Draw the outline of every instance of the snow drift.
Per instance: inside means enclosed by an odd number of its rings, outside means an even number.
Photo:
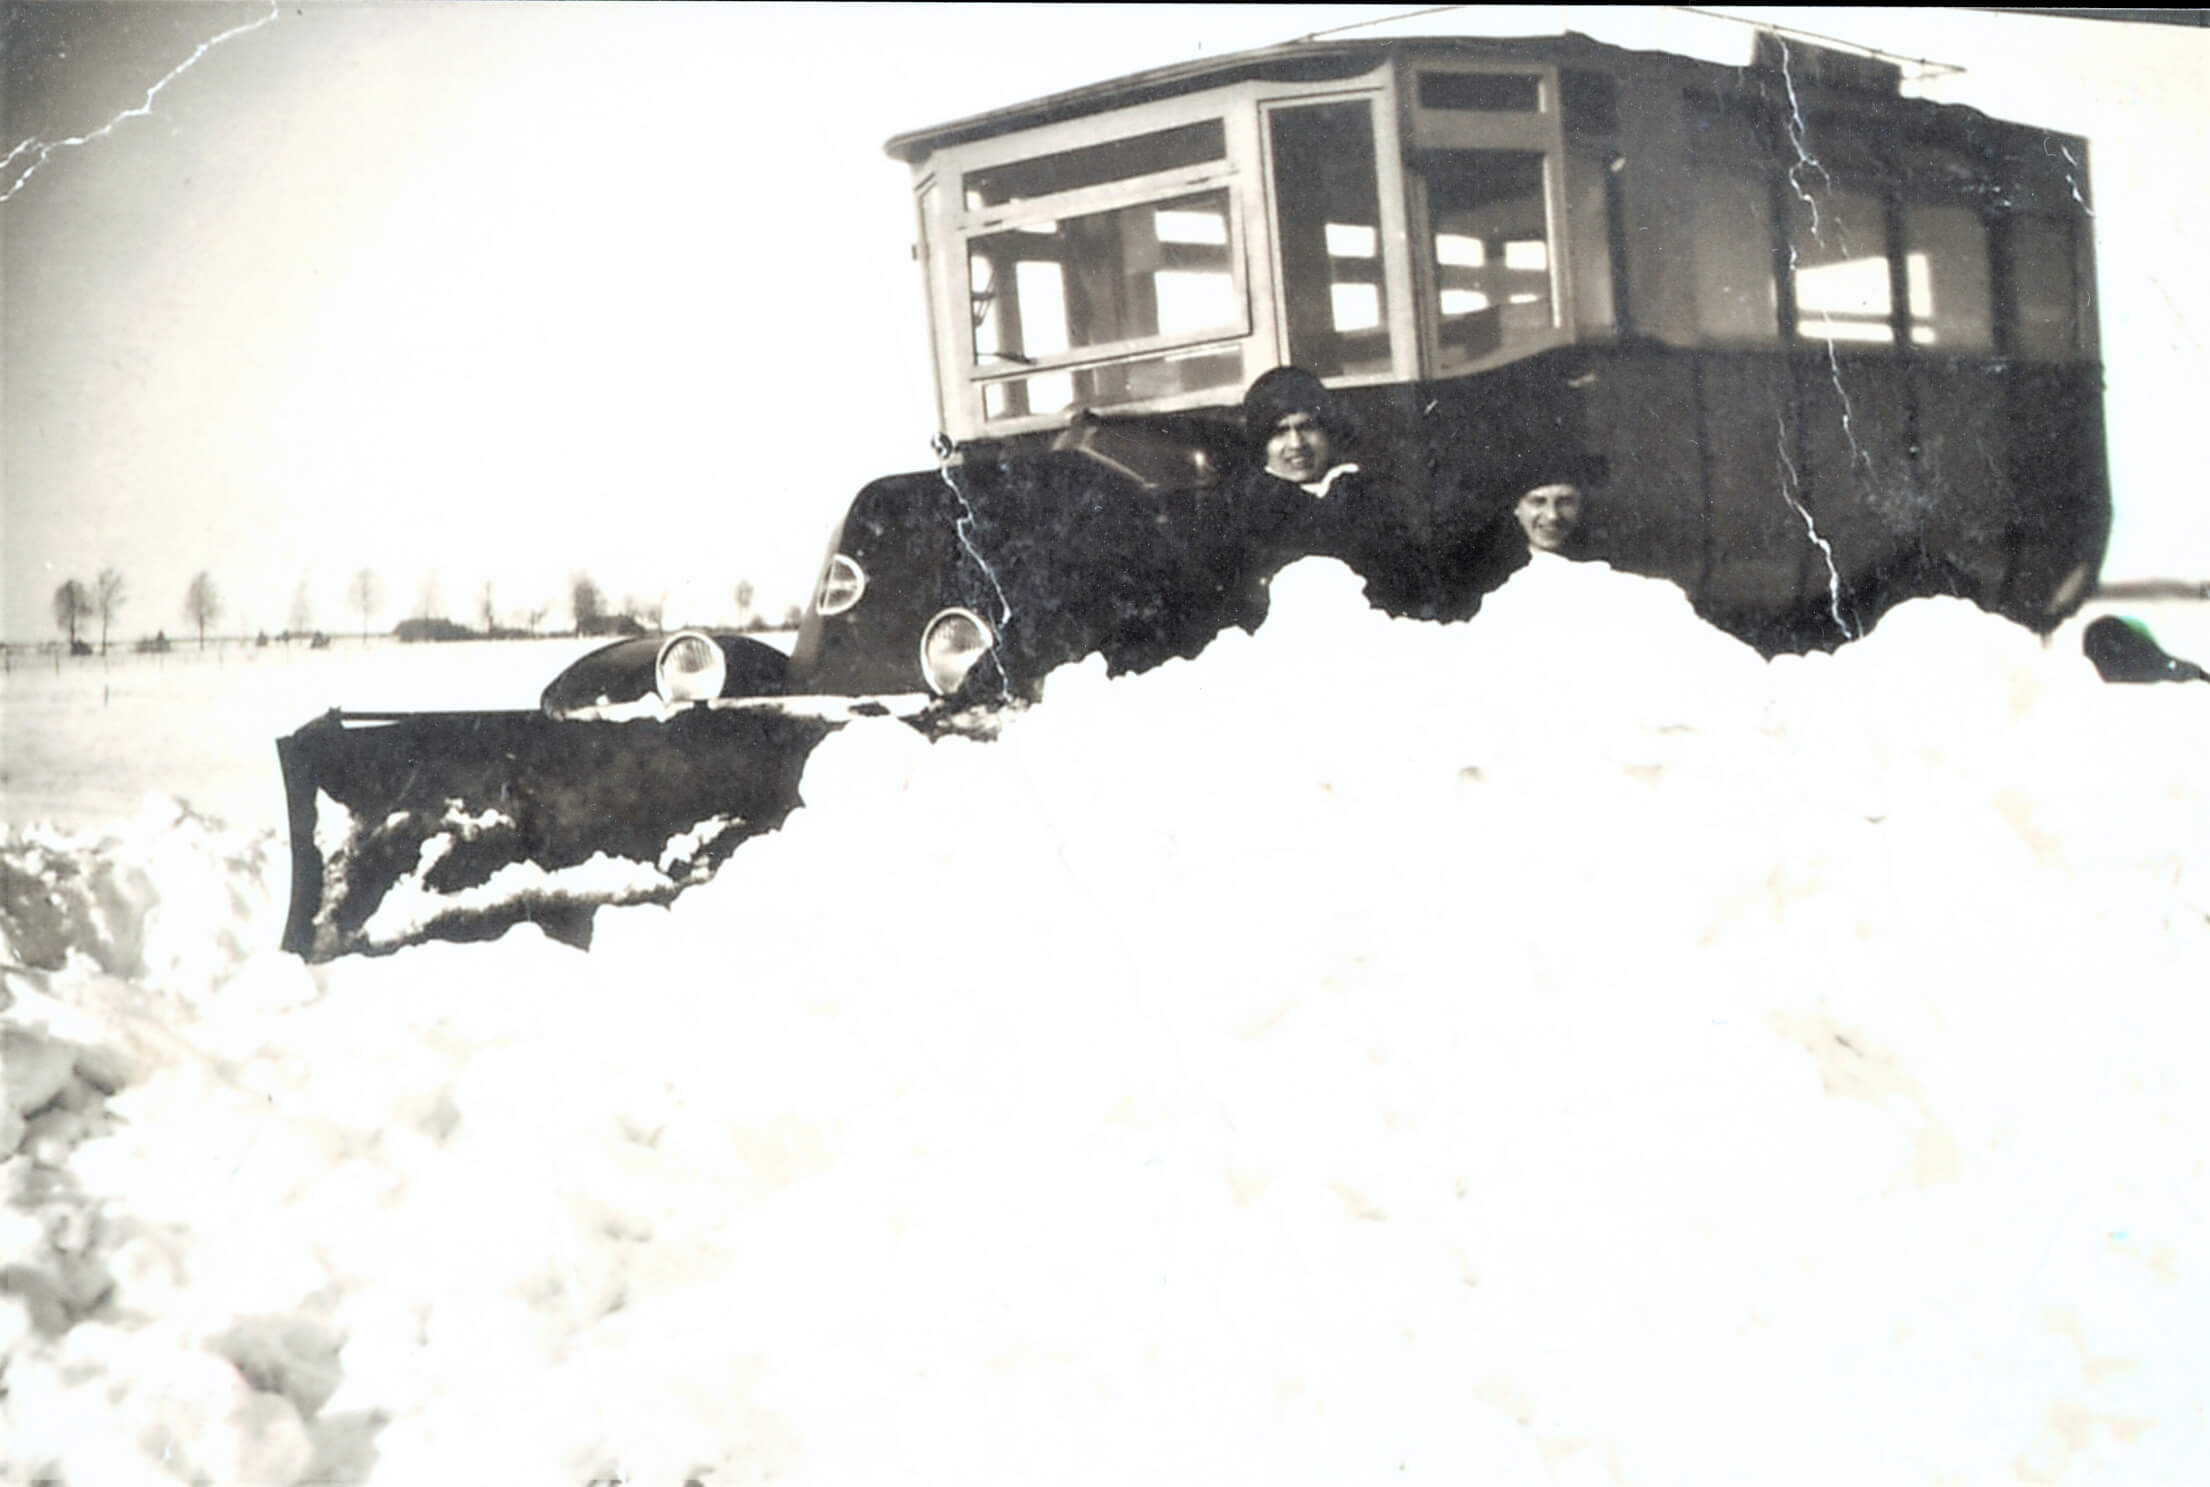
[[[1766,661],[1695,620],[1675,589],[1591,565],[1535,564],[1458,627],[1392,622],[1365,608],[1345,570],[1315,561],[1282,575],[1266,626],[1138,678],[1071,666],[988,744],[861,721],[815,752],[799,812],[669,909],[604,910],[588,956],[519,929],[493,945],[433,945],[309,970],[274,952],[282,874],[267,845],[170,806],[105,833],[7,835],[0,1480],[821,1482],[2140,1483],[2210,1474],[2200,1338],[2210,1333],[2199,1000],[2210,979],[2210,688],[2104,688],[2083,662],[1956,601],[1914,602],[1835,655]]]

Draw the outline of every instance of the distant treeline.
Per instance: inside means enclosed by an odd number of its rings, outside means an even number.
[[[402,643],[490,640],[517,640],[538,638],[546,632],[500,625],[477,628],[443,617],[432,616],[403,619],[390,633]],[[637,617],[626,614],[604,614],[587,617],[572,633],[579,636],[621,636],[650,633],[647,626]]]
[[[435,573],[424,580],[415,616],[402,621],[388,633],[401,642],[524,639],[563,634],[614,637],[658,633],[665,628],[666,599],[624,595],[617,606],[587,573],[579,570],[569,578],[569,606],[575,628],[568,632],[544,628],[551,603],[537,603],[508,611],[509,623],[501,623],[491,582],[482,584],[478,609],[480,623],[472,626],[448,618]],[[129,593],[121,573],[110,566],[90,582],[66,578],[52,594],[52,614],[64,640],[45,646],[0,641],[0,654],[30,651],[83,656],[108,653],[111,628]],[[257,647],[304,642],[319,650],[331,644],[330,635],[317,626],[307,582],[302,579],[292,601],[289,625],[275,636],[263,629],[252,635],[210,635],[210,627],[225,616],[225,602],[211,574],[204,569],[191,577],[181,612],[199,646],[250,643]],[[802,609],[793,603],[773,617],[755,606],[755,586],[747,579],[735,586],[736,630],[746,633],[798,627]],[[348,608],[359,616],[358,637],[363,643],[377,633],[372,626],[384,606],[383,582],[373,570],[361,569],[347,583]],[[166,654],[174,645],[164,631],[139,639],[132,648],[140,653]],[[98,637],[96,649],[89,635],[96,624]]]

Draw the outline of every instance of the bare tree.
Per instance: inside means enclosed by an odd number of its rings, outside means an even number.
[[[605,613],[605,599],[603,593],[586,572],[579,571],[570,578],[571,611],[577,633],[582,634],[602,619]]]
[[[301,579],[292,601],[289,619],[289,633],[303,635],[310,634],[314,627],[314,616],[306,579]]]
[[[222,603],[217,589],[207,570],[201,570],[190,580],[182,612],[196,627],[200,649],[204,649],[207,626],[218,619],[222,612]]]
[[[751,627],[756,617],[753,607],[756,593],[754,584],[749,580],[743,580],[736,585],[734,596],[737,609],[737,622],[740,629]]]
[[[92,604],[98,615],[101,626],[101,654],[107,654],[109,630],[127,595],[125,583],[119,572],[111,566],[100,572],[95,582],[92,594]]]
[[[417,617],[427,620],[445,618],[439,575],[433,570],[424,579],[418,591]]]
[[[488,637],[496,636],[499,627],[497,623],[493,583],[487,579],[483,584],[480,597],[480,613],[484,634]]]
[[[541,604],[529,608],[527,612],[527,623],[530,635],[536,636],[549,610],[549,606]]]
[[[380,582],[373,571],[365,568],[356,573],[349,584],[348,595],[350,606],[361,614],[362,621],[361,636],[365,643],[371,618],[380,608],[383,601]]]
[[[81,625],[93,612],[94,602],[91,594],[80,581],[70,578],[56,588],[52,601],[55,623],[66,633],[71,651],[75,651],[78,641],[78,632]]]

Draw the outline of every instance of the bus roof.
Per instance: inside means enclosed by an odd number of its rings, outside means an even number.
[[[1739,71],[1737,67],[1672,52],[1622,48],[1573,31],[1547,35],[1514,37],[1456,35],[1291,41],[1264,48],[1163,66],[897,135],[883,146],[890,157],[912,165],[940,148],[1254,78],[1276,81],[1319,81],[1362,74],[1390,57],[1410,51],[1433,55],[1616,64],[1630,60],[1643,69],[1669,65],[1690,71]],[[1791,52],[1811,66],[1818,82],[1894,96],[1899,92],[1900,70],[1889,60],[1791,42]],[[1751,65],[1766,65],[1769,53],[1760,45]]]

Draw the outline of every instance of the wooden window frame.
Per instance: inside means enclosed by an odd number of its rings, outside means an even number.
[[[983,389],[1045,372],[1077,372],[1186,352],[1193,355],[1241,348],[1249,377],[1288,358],[1265,119],[1272,107],[1367,98],[1373,100],[1384,280],[1391,304],[1392,369],[1389,373],[1327,379],[1331,386],[1411,380],[1421,369],[1397,89],[1399,63],[1384,59],[1357,77],[1302,83],[1256,79],[939,149],[917,171],[916,192],[924,178],[937,182],[934,217],[923,228],[940,416],[954,439],[1006,437],[1064,426],[1067,411],[987,419]],[[1109,343],[1033,359],[1033,364],[976,365],[968,287],[969,244],[975,237],[1034,223],[1223,189],[1229,193],[1229,263],[1240,314],[1234,326]],[[1223,159],[989,207],[966,207],[963,177],[973,171],[1215,119],[1224,125]],[[1110,410],[1157,411],[1220,405],[1225,389],[1216,387],[1110,405]]]
[[[1266,253],[1272,290],[1274,364],[1289,365],[1289,317],[1282,264],[1283,232],[1274,180],[1275,161],[1270,120],[1282,110],[1366,101],[1372,122],[1378,214],[1377,253],[1388,311],[1384,321],[1390,337],[1391,364],[1387,371],[1325,377],[1329,386],[1384,385],[1415,380],[1420,372],[1420,325],[1414,287],[1406,174],[1398,108],[1392,107],[1392,76],[1370,77],[1351,83],[1332,83],[1295,92],[1271,91],[1258,100],[1258,130],[1267,234]]]
[[[1413,53],[1400,59],[1399,98],[1400,161],[1424,151],[1512,151],[1541,154],[1551,323],[1544,335],[1502,346],[1477,360],[1443,369],[1440,277],[1433,256],[1432,217],[1426,180],[1418,170],[1404,169],[1402,195],[1406,203],[1421,377],[1431,379],[1470,377],[1580,340],[1570,262],[1577,246],[1569,241],[1565,172],[1566,154],[1559,65],[1526,61],[1494,62],[1426,57]],[[1485,112],[1420,107],[1417,82],[1423,73],[1536,75],[1540,81],[1537,111]]]
[[[1082,371],[1150,359],[1165,353],[1225,348],[1251,340],[1255,326],[1250,190],[1256,142],[1238,118],[1238,86],[1043,126],[936,152],[927,167],[935,179],[958,184],[941,192],[929,272],[941,408],[948,429],[955,437],[992,438],[1064,426],[1070,410],[988,418],[984,389],[1046,373]],[[1233,322],[1199,331],[1121,339],[1016,362],[985,362],[978,358],[969,288],[970,245],[975,239],[1031,225],[1224,190],[1228,197],[1226,250],[1236,311]],[[990,206],[969,208],[964,201],[964,176],[975,171],[1211,120],[1222,121],[1225,151],[1221,159]],[[1216,389],[1125,405],[1154,410],[1219,401]]]

